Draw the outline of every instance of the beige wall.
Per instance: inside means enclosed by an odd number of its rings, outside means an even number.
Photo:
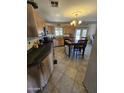
[[[84,84],[88,91],[88,93],[97,93],[97,38],[95,38],[95,42],[93,46],[90,58],[88,65],[88,66],[86,74],[84,81]]]
[[[88,29],[87,36],[92,37],[92,34],[93,36],[96,32],[97,28],[97,24],[95,23],[89,23],[87,24],[83,24],[76,28],[89,28]],[[65,34],[72,34],[70,35],[75,36],[76,27],[75,29],[75,27],[71,26],[67,25],[69,26],[65,26],[64,28]]]
[[[97,24],[95,23],[91,23],[93,24],[89,24],[88,27],[88,33],[87,34],[90,38],[91,39],[92,39],[92,35],[95,35],[97,28]]]

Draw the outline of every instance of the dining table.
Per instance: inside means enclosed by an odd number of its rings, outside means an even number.
[[[64,44],[66,47],[67,45],[69,49],[68,50],[68,56],[71,57],[71,49],[75,47],[73,46],[79,45],[77,46],[82,46],[83,51],[82,52],[82,56],[84,56],[84,54],[87,43],[88,40],[86,39],[81,40],[77,39],[66,39],[64,40]]]

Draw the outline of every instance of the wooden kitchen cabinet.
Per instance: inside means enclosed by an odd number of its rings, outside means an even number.
[[[49,79],[51,74],[52,74],[53,68],[53,48],[51,48],[51,52],[48,54],[49,55],[45,57],[41,62],[41,63],[31,67],[27,69],[27,93],[35,93],[39,90],[42,90],[48,82]]]
[[[34,12],[35,11],[33,7],[31,6],[33,5],[28,4],[27,7],[27,37],[38,37],[37,28],[35,23],[35,19]]]
[[[63,37],[59,38],[54,39],[54,46],[63,46],[64,45],[64,41]]]
[[[41,66],[40,70],[41,69],[43,76],[43,80],[45,81],[43,81],[46,85],[50,76],[50,73],[49,60],[47,56],[42,63]]]

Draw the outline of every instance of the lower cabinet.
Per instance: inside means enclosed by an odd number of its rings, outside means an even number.
[[[49,78],[52,73],[53,69],[53,51],[41,62],[42,63],[27,69],[27,93],[36,93],[38,91],[43,89],[44,86],[45,88],[45,86],[48,82]]]
[[[65,45],[65,51],[66,55],[69,55],[69,46]]]
[[[63,46],[64,44],[64,39],[62,38],[57,38],[55,39],[54,40],[54,46]]]
[[[45,85],[46,85],[50,76],[50,70],[49,63],[49,59],[47,58],[45,58],[41,65],[41,69],[40,67],[43,77],[43,81]]]

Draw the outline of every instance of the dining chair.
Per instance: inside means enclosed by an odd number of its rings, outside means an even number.
[[[89,41],[87,39],[82,41],[83,46],[81,48],[83,49],[82,56],[83,57],[84,57],[85,49],[87,45],[87,41]]]
[[[74,45],[74,48],[73,53],[77,52],[76,53],[76,56],[79,54],[83,55],[81,56],[84,57],[84,54],[87,43],[87,40],[78,40],[78,43]]]
[[[79,43],[75,44],[74,43],[73,50],[73,54],[76,54],[76,58],[80,53],[81,55],[81,51],[80,44]]]

